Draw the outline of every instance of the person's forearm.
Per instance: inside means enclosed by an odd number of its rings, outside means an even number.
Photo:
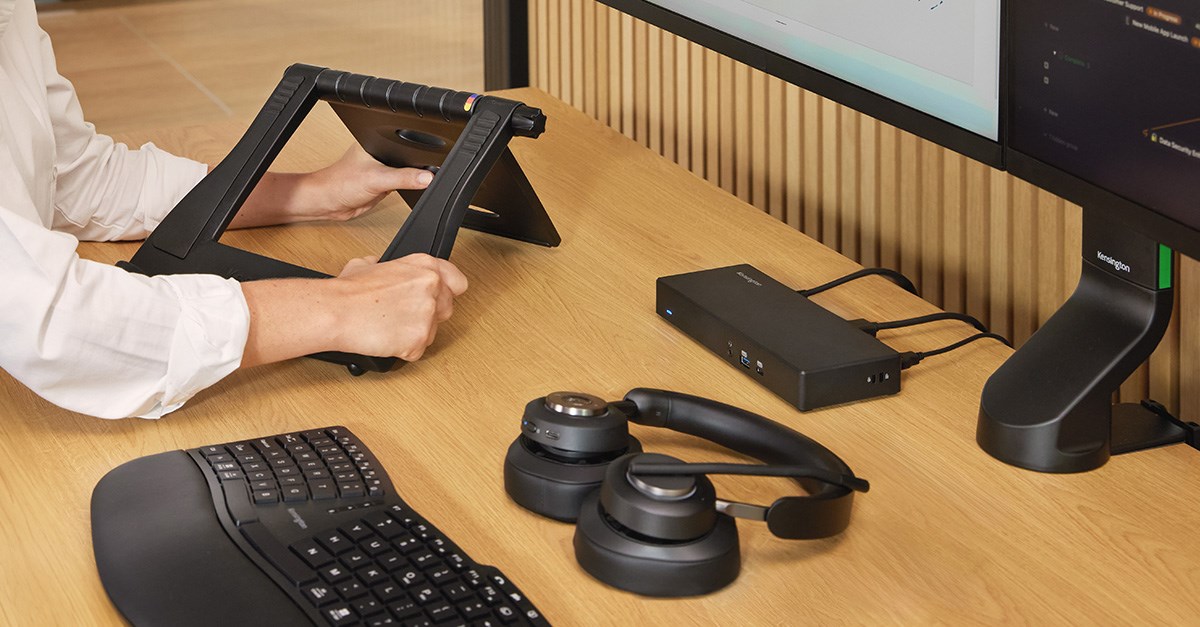
[[[275,362],[329,350],[338,350],[338,335],[342,327],[338,318],[340,296],[336,282],[328,279],[278,279],[243,283],[242,288],[250,313],[250,326],[241,366],[249,367]]]
[[[319,218],[326,207],[317,200],[321,190],[311,174],[282,173],[266,172],[231,222],[230,228],[242,228],[283,224]]]

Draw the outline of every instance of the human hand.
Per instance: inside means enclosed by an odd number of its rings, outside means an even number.
[[[336,341],[339,350],[359,354],[398,357],[406,361],[416,361],[434,341],[439,324],[449,319],[453,312],[453,298],[464,293],[468,285],[466,277],[450,262],[424,254],[415,254],[379,264],[376,258],[368,257],[351,260],[333,281],[339,286],[342,303]]]
[[[434,178],[431,172],[415,168],[392,168],[381,163],[365,151],[359,144],[355,143],[333,164],[310,174],[313,186],[324,198],[322,218],[330,220],[349,220],[370,210],[392,191],[404,189],[409,190],[425,189]]]
[[[234,218],[230,227],[240,228],[320,220],[347,221],[370,210],[392,191],[404,189],[420,190],[426,188],[432,180],[433,173],[415,168],[392,168],[381,163],[372,157],[356,143],[347,150],[336,162],[322,169],[305,174],[268,172],[262,178]]]

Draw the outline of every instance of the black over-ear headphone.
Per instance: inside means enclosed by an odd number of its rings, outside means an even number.
[[[812,539],[833,536],[848,527],[854,492],[870,489],[836,454],[798,432],[756,414],[707,399],[673,392],[638,388],[613,404],[584,393],[556,392],[526,404],[521,434],[508,450],[504,468],[505,489],[517,504],[547,517],[577,523],[574,543],[577,560],[588,573],[610,585],[644,595],[668,597],[688,596],[710,593],[734,581],[741,567],[735,517],[764,521],[775,536],[790,539]],[[721,464],[687,464],[670,456],[642,453],[641,444],[627,432],[629,421],[697,436],[762,461],[765,465]],[[809,494],[783,497],[768,506],[721,501],[706,473],[793,477]]]

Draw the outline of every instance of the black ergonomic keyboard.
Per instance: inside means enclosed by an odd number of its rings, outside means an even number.
[[[122,465],[103,478],[92,495],[93,544],[102,581],[118,609],[134,624],[190,624],[469,625],[549,624],[532,604],[497,568],[478,564],[401,499],[373,454],[346,427],[333,427],[144,457]]]

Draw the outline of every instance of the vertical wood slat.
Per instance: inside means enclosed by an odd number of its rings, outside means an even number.
[[[531,0],[530,5],[530,69],[534,84],[789,224],[862,263],[897,268],[915,280],[928,301],[981,318],[994,330],[1022,343],[1073,292],[1081,267],[1080,209],[1023,182],[791,85],[590,0]],[[1120,399],[1133,402],[1148,393],[1190,420],[1200,419],[1200,263],[1186,258],[1178,262],[1176,316],[1157,352],[1122,388]]]

